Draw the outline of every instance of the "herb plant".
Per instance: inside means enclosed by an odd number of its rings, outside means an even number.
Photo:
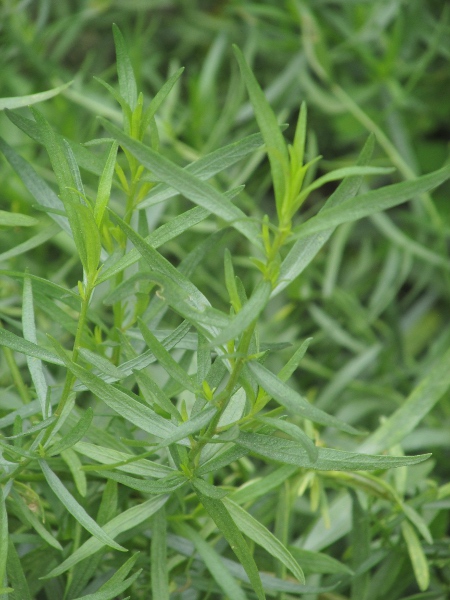
[[[391,573],[424,591],[430,587],[430,567],[422,543],[434,544],[430,528],[438,503],[450,495],[449,485],[423,487],[419,481],[428,471],[430,453],[406,456],[401,444],[440,399],[450,386],[450,351],[442,340],[407,399],[371,430],[332,408],[343,387],[379,356],[380,345],[363,331],[361,340],[343,330],[339,323],[311,302],[311,317],[356,355],[316,399],[301,394],[302,382],[289,382],[303,364],[307,372],[330,368],[307,357],[315,340],[307,335],[286,339],[283,322],[291,322],[292,296],[301,297],[305,273],[338,227],[327,267],[329,290],[333,265],[353,223],[366,216],[383,220],[379,213],[422,195],[433,214],[429,192],[450,178],[450,165],[422,176],[369,190],[366,180],[381,181],[393,169],[371,164],[376,139],[372,133],[366,141],[354,166],[340,166],[321,175],[315,173],[320,160],[308,135],[306,105],[302,103],[293,133],[279,122],[241,51],[233,49],[259,130],[181,165],[160,142],[164,134],[159,116],[177,90],[183,69],[175,70],[149,103],[139,91],[127,47],[118,26],[113,27],[119,88],[97,79],[120,106],[121,121],[100,116],[101,134],[83,144],[65,139],[34,104],[65,91],[66,85],[36,95],[0,100],[10,121],[47,151],[53,175],[43,175],[2,139],[0,150],[31,194],[33,207],[0,212],[0,224],[6,231],[34,227],[37,233],[2,253],[3,262],[49,244],[72,257],[52,275],[11,268],[1,270],[2,281],[11,296],[22,290],[19,311],[3,306],[0,342],[10,379],[4,392],[9,409],[1,419],[0,585],[1,598],[87,600],[122,598],[183,599],[345,598],[375,600]],[[256,170],[265,152],[270,166],[269,203],[257,207],[237,173]],[[337,559],[320,551],[349,533],[351,551]],[[370,307],[373,322],[381,312],[390,277],[386,274]],[[331,184],[333,191],[317,211],[312,204],[316,193]],[[13,110],[30,104],[30,115]]]

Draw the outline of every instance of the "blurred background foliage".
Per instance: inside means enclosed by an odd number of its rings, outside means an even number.
[[[379,141],[374,164],[397,167],[393,174],[373,181],[374,185],[404,180],[439,168],[447,159],[450,128],[450,8],[442,0],[294,0],[290,1],[104,0],[2,0],[0,7],[0,88],[2,97],[32,94],[73,79],[73,85],[60,95],[38,106],[57,132],[82,143],[101,135],[95,114],[119,121],[119,108],[92,76],[99,76],[115,86],[115,58],[111,26],[116,21],[125,36],[140,88],[151,99],[177,67],[186,67],[182,80],[157,116],[163,153],[183,164],[257,130],[230,46],[234,42],[243,49],[281,122],[295,124],[301,100],[308,102],[308,152],[323,155],[316,174],[352,164],[371,131]],[[450,289],[448,247],[450,228],[449,183],[429,196],[414,199],[411,203],[355,224],[340,226],[327,246],[298,281],[287,288],[288,304],[274,301],[261,332],[262,339],[293,343],[311,336],[314,340],[297,373],[297,384],[316,405],[370,431],[399,406],[434,360],[450,346]],[[425,553],[435,568],[434,588],[450,586],[448,499],[430,502],[429,490],[450,481],[450,399],[449,392],[401,446],[404,452],[433,451],[433,460],[412,469],[406,481],[395,471],[386,478],[406,494],[418,494],[414,507],[423,508],[437,542],[424,544]],[[29,234],[24,228],[0,234],[1,268],[30,271],[66,285],[75,286],[79,266],[67,239],[61,235],[30,253],[7,261],[3,254],[21,238],[25,241]],[[292,526],[305,548],[328,551],[331,556],[346,559],[342,537],[349,532],[337,520],[341,504],[333,505],[328,520],[339,524],[328,529],[314,511],[319,507],[326,514],[326,494],[345,483],[325,474],[310,481],[312,506],[300,497],[293,508],[311,529],[301,538],[300,527]],[[392,551],[375,574],[376,590],[363,598],[399,599],[416,590],[409,562],[396,557],[398,537],[391,538],[392,515],[384,510],[383,500],[379,502],[379,520],[370,522],[373,535],[380,535]],[[260,154],[215,179],[220,187],[247,185],[238,202],[244,210],[259,217],[273,209],[267,161]],[[0,114],[1,135],[50,182],[54,181],[45,152]],[[33,214],[33,200],[3,159],[0,163],[0,209]],[[211,254],[197,271],[198,283],[221,308],[227,298],[215,274],[221,271],[221,259]],[[2,278],[0,289],[1,318],[19,318],[21,307],[20,286],[11,279]],[[196,240],[188,235],[167,245],[166,254],[177,262]],[[305,215],[314,214],[335,187],[333,183],[312,194],[304,208]],[[233,250],[238,272],[248,273],[248,258],[237,237]],[[170,219],[183,199],[176,199],[157,218]],[[254,475],[250,465],[229,479],[236,483]],[[280,369],[286,356],[281,351],[271,359],[273,370]],[[270,496],[259,508],[261,515],[276,503],[279,496]],[[40,327],[45,331],[55,326],[42,313]],[[8,382],[8,366],[3,362],[0,380]],[[445,598],[440,591],[422,598]],[[395,582],[386,577],[392,564]],[[90,173],[82,173],[89,187]],[[292,137],[293,125],[285,133]]]

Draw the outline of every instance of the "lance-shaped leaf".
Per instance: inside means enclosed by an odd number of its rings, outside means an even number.
[[[359,219],[396,206],[416,196],[429,191],[440,185],[450,178],[450,165],[446,165],[440,169],[413,180],[390,185],[346,200],[339,205],[331,208],[326,208],[317,215],[301,225],[294,235],[298,238],[304,238],[335,227],[340,224]]]
[[[408,552],[418,585],[421,591],[425,591],[429,587],[430,581],[430,576],[428,562],[418,538],[412,526],[407,521],[403,521],[401,524],[402,535],[406,543]]]
[[[287,147],[281,132],[275,115],[249,66],[248,66],[242,53],[237,46],[233,46],[242,76],[248,91],[249,97],[254,109],[257,121],[265,142],[270,162],[272,178],[274,186],[276,203],[278,215],[281,215],[283,201],[285,197],[286,185],[286,177],[289,171],[289,159]]]
[[[230,499],[226,498],[223,501],[232,518],[241,531],[256,543],[264,548],[270,554],[282,562],[301,583],[305,583],[305,578],[302,569],[290,552],[279,539],[274,536],[266,527],[237,504]]]
[[[150,170],[155,177],[171,186],[188,199],[224,220],[238,230],[254,244],[258,246],[259,229],[242,211],[231,203],[228,199],[209,183],[200,180],[165,157],[159,154],[152,149],[124,134],[121,130],[104,119],[100,118],[103,125],[123,147],[130,151],[141,164]]]
[[[120,93],[122,97],[133,111],[137,101],[137,89],[136,82],[131,62],[129,58],[127,48],[122,33],[115,23],[113,26],[113,32],[116,54],[117,67]]]
[[[154,481],[139,479],[111,471],[103,471],[99,471],[101,475],[118,482],[132,489],[134,489],[147,494],[157,495],[169,493],[179,488],[188,481],[184,475],[178,474],[171,475],[168,477]]]
[[[49,90],[42,92],[29,95],[19,96],[16,97],[0,98],[0,110],[9,109],[13,109],[25,107],[41,102],[56,96],[72,84],[72,81],[61,85]]]
[[[101,379],[70,360],[63,349],[54,341],[55,350],[69,370],[90,390],[111,408],[127,420],[149,433],[162,438],[176,433],[176,426],[159,415],[145,405],[136,400],[130,395],[108,384]],[[183,444],[189,445],[187,441]]]
[[[354,428],[340,420],[311,405],[309,402],[261,364],[255,361],[248,363],[248,367],[258,383],[266,392],[292,413],[321,424],[337,428],[348,433],[355,434],[361,433]]]
[[[56,355],[32,342],[26,340],[0,327],[0,346],[4,346],[21,353],[44,361],[59,365],[64,364]]]
[[[52,490],[62,503],[70,514],[88,531],[103,544],[107,545],[117,550],[126,551],[126,549],[112,539],[92,518],[70,493],[61,481],[44,460],[39,460],[39,464],[47,482]]]
[[[269,459],[287,464],[294,464],[308,469],[331,471],[349,471],[385,469],[411,465],[419,463],[429,458],[432,454],[427,454],[415,456],[400,456],[368,455],[325,448],[318,448],[318,457],[316,461],[311,461],[308,454],[300,443],[267,435],[241,432],[236,441],[237,444],[259,455]]]
[[[200,556],[206,567],[225,595],[236,600],[248,600],[247,596],[244,591],[239,585],[231,574],[219,553],[217,553],[213,546],[204,540],[202,536],[193,529],[181,522],[176,524],[176,529],[182,535],[193,543],[197,552]]]
[[[0,486],[0,587],[4,586],[3,585],[6,572],[6,568],[8,553],[8,518],[7,514],[4,494],[2,489]]]
[[[256,287],[247,303],[243,307],[234,318],[231,319],[229,325],[222,330],[214,339],[211,344],[217,346],[221,345],[228,341],[236,338],[257,319],[266,306],[268,302],[272,288],[270,282],[266,281],[261,281]]]
[[[294,424],[283,420],[279,418],[275,418],[262,416],[263,417],[258,417],[258,421],[268,425],[288,435],[295,440],[302,444],[312,462],[316,461],[318,457],[318,450],[314,443],[301,428]]]
[[[359,448],[362,452],[376,452],[387,449],[403,440],[405,436],[411,432],[428,413],[447,391],[450,385],[450,349],[437,359],[430,370],[414,389],[402,405],[388,418],[380,426]]]
[[[47,451],[48,456],[54,456],[70,448],[82,439],[90,427],[93,417],[93,411],[91,407],[88,408],[74,427],[67,433],[62,436],[61,439],[53,443]]]
[[[152,517],[152,537],[150,561],[152,594],[155,599],[162,600],[170,600],[169,581],[169,571],[167,553],[167,521],[165,508],[163,505],[160,510]]]
[[[230,545],[246,572],[257,596],[258,600],[265,600],[265,594],[261,582],[260,576],[255,562],[248,546],[239,530],[221,500],[213,499],[203,494],[196,488],[196,492],[203,506],[207,512]]]
[[[165,504],[169,496],[165,495],[152,498],[145,502],[132,507],[115,517],[103,526],[103,531],[113,539],[122,533],[140,525],[144,522]],[[49,579],[60,575],[77,564],[81,561],[91,556],[105,545],[95,537],[91,537],[84,543],[79,548],[57,567],[53,569],[42,578]]]

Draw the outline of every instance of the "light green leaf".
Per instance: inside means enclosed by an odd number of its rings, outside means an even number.
[[[133,489],[137,490],[146,494],[158,495],[172,492],[185,484],[187,480],[185,476],[177,473],[156,481],[152,481],[139,479],[111,471],[103,471],[99,471],[101,475],[106,477]]]
[[[202,181],[209,179],[218,173],[231,166],[243,158],[263,145],[263,139],[261,134],[253,134],[233,143],[223,147],[202,157],[186,166],[184,169]],[[180,193],[168,184],[160,183],[150,192],[149,196],[138,205],[139,210],[164,201]]]
[[[240,209],[235,206],[213,186],[197,178],[190,173],[148,147],[124,134],[119,128],[100,118],[100,120],[104,126],[124,148],[131,152],[140,163],[151,171],[155,177],[171,186],[188,199],[224,220],[240,232],[254,244],[258,246],[259,234],[259,228]]]
[[[61,481],[44,460],[39,460],[39,464],[47,482],[55,494],[68,511],[83,527],[99,540],[102,544],[107,545],[117,550],[126,551],[126,549],[114,541],[89,515],[85,510],[75,499],[65,487]]]
[[[355,434],[361,433],[356,429],[334,417],[313,406],[304,398],[262,365],[256,361],[248,362],[248,367],[258,383],[266,392],[292,413],[321,424],[337,428],[348,433]]]
[[[101,586],[97,592],[76,598],[75,600],[115,600],[128,588],[135,582],[142,572],[142,569],[140,569],[126,580],[125,577],[134,565],[139,554],[137,553],[122,565],[106,583]]]
[[[327,230],[343,223],[356,220],[393,207],[411,199],[416,196],[434,189],[450,178],[450,165],[447,165],[438,170],[413,180],[390,185],[346,200],[339,205],[329,208],[325,207],[319,214],[313,217],[300,226],[293,236],[297,238],[304,238]]]
[[[64,550],[61,545],[43,525],[36,515],[32,512],[19,494],[13,490],[12,490],[11,494],[16,510],[19,514],[19,520],[27,526],[31,526],[42,539],[50,546],[60,551]]]
[[[291,283],[310,263],[330,237],[334,230],[334,227],[318,234],[312,235],[305,239],[301,239],[297,240],[282,263],[279,276],[279,282],[272,293],[272,296],[276,295]],[[350,198],[354,197],[357,193],[362,183],[362,176],[352,176],[344,179],[333,193],[328,199],[319,214],[325,209],[338,206]],[[372,134],[368,139],[357,161],[357,165],[367,165],[371,158],[373,151],[375,138]]]
[[[287,464],[295,464],[301,467],[318,470],[333,471],[348,471],[385,469],[416,464],[422,462],[431,456],[431,454],[399,457],[379,455],[369,455],[324,448],[318,448],[318,459],[314,463],[310,460],[302,445],[297,442],[271,436],[252,433],[241,432],[235,443],[266,458]]]
[[[115,23],[112,25],[116,54],[116,59],[120,94],[128,104],[132,110],[135,108],[137,101],[137,89],[136,82],[131,62],[129,58],[127,48],[122,33]]]
[[[266,424],[288,435],[303,446],[312,462],[316,461],[318,457],[318,452],[317,448],[313,442],[301,428],[294,424],[283,420],[279,418],[263,417],[258,417],[258,421],[264,424]]]
[[[292,375],[294,373],[305,354],[313,338],[308,338],[303,341],[299,347],[288,361],[282,368],[277,375],[279,379],[283,381],[287,381]]]
[[[352,570],[344,564],[328,555],[303,549],[293,546],[288,546],[291,553],[299,563],[301,563],[305,572],[331,574],[345,574],[349,575],[354,574]]]
[[[101,379],[80,366],[72,362],[61,348],[54,342],[55,349],[68,369],[89,389],[112,409],[129,421],[144,430],[158,437],[165,437],[176,433],[176,426],[159,415],[145,405],[139,402],[124,392],[108,384]],[[188,441],[183,444],[189,445]]]
[[[225,595],[234,600],[248,600],[244,591],[239,585],[229,571],[220,554],[193,529],[184,523],[180,522],[176,524],[176,529],[182,535],[193,543],[197,552],[198,552],[206,567]]]
[[[37,338],[34,314],[33,291],[30,277],[25,277],[24,281],[22,314],[23,334],[25,339],[33,344],[38,345]],[[38,358],[27,356],[27,364],[36,392],[37,397],[41,405],[42,414],[44,419],[50,416],[51,412],[51,404],[47,404],[47,396],[48,388],[43,369],[42,362]]]
[[[415,428],[447,391],[450,385],[450,349],[437,359],[430,370],[414,389],[402,405],[388,418],[380,426],[358,449],[363,452],[378,452],[389,448],[398,443]]]
[[[13,587],[14,591],[14,597],[21,600],[33,600],[27,582],[26,576],[22,567],[21,561],[18,555],[12,539],[10,539],[8,549],[7,570],[9,582]]]
[[[169,600],[170,596],[169,585],[168,560],[167,555],[167,524],[165,508],[163,505],[153,516],[152,521],[152,535],[150,563],[151,571],[151,581],[152,597],[159,600]]]
[[[0,489],[0,587],[2,587],[4,583],[6,574],[6,568],[8,553],[8,518],[6,508],[5,499],[2,486]]]
[[[195,394],[198,393],[196,386],[189,375],[185,371],[175,360],[154,335],[142,320],[138,319],[139,327],[145,342],[160,364],[171,377],[182,385],[184,389],[191,391]]]
[[[247,302],[234,318],[230,319],[230,323],[212,340],[211,345],[220,346],[228,341],[236,338],[255,321],[267,305],[272,288],[270,282],[266,281],[261,281],[255,288],[250,298]]]
[[[154,117],[159,108],[165,100],[185,69],[181,67],[167,80],[152,100],[142,116],[140,134],[141,140],[143,137],[146,129],[148,125]]]
[[[72,84],[72,81],[69,82],[46,91],[29,95],[5,98],[0,98],[0,110],[9,109],[14,109],[29,106],[46,100],[56,96]]]
[[[114,169],[116,161],[118,146],[117,142],[113,142],[105,164],[105,166],[100,179],[94,209],[94,216],[97,227],[100,228],[103,218],[104,212],[108,203],[111,191],[112,182],[114,174]]]
[[[265,600],[265,595],[257,567],[249,548],[243,537],[221,500],[212,499],[204,495],[197,488],[196,492],[203,506],[216,525],[230,545],[242,565],[259,600]]]
[[[0,210],[0,227],[18,227],[23,226],[27,227],[36,225],[39,221],[35,218],[30,216],[18,213]]]
[[[109,448],[85,442],[78,442],[74,447],[75,451],[83,455],[104,465],[108,465],[112,468],[116,468],[129,474],[130,473],[147,477],[163,478],[174,473],[174,469],[170,467],[145,459],[140,459],[133,454],[129,454]],[[116,466],[119,462],[121,466]]]
[[[124,532],[136,527],[144,522],[165,504],[169,496],[157,496],[147,501],[137,505],[123,512],[108,522],[103,528],[104,532],[110,537],[114,538]],[[42,578],[49,579],[58,576],[101,549],[104,545],[100,540],[95,537],[91,537],[84,543],[70,556],[57,567],[53,569],[46,575]]]
[[[297,472],[297,467],[290,465],[283,465],[267,475],[263,477],[258,477],[252,480],[246,482],[239,488],[232,493],[230,497],[235,503],[244,504],[248,502],[252,502],[256,499],[268,493],[272,490],[278,489],[282,483]]]
[[[217,500],[224,498],[228,492],[218,487],[211,484],[200,478],[194,478],[192,481],[192,486],[202,494],[210,498]]]
[[[265,526],[253,517],[245,510],[229,498],[225,498],[223,502],[234,521],[242,532],[256,543],[263,547],[267,552],[282,562],[301,583],[305,583],[303,571],[293,556],[280,540],[275,537]]]
[[[412,526],[406,521],[402,521],[401,526],[403,537],[406,543],[408,552],[413,568],[417,583],[421,591],[428,589],[430,582],[430,577],[427,559],[424,553],[419,540]]]
[[[289,170],[289,160],[287,148],[275,115],[257,81],[249,66],[248,66],[242,53],[234,44],[233,48],[252,104],[255,112],[255,116],[264,139],[270,163],[278,216],[281,215],[283,201],[285,197],[286,185],[286,177]]]
[[[34,357],[53,364],[62,365],[63,363],[57,356],[47,350],[12,333],[0,327],[0,346],[5,346],[13,350],[29,356]]]

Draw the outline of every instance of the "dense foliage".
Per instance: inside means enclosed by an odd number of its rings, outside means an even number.
[[[449,595],[450,284],[447,140],[450,39],[449,10],[440,2],[293,0],[283,2],[138,0],[34,1],[5,0],[0,7],[1,54],[0,143],[0,600],[148,599],[161,600],[291,600],[445,600]]]

